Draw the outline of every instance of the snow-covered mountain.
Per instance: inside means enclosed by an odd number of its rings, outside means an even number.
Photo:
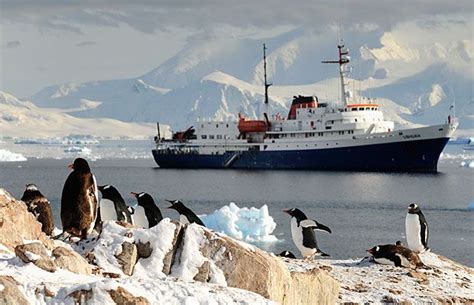
[[[11,137],[33,138],[44,137],[60,137],[73,134],[80,135],[86,135],[110,137],[148,138],[155,133],[156,128],[154,124],[146,123],[126,123],[113,119],[102,118],[90,119],[79,118],[51,109],[40,108],[30,102],[21,101],[12,95],[0,91],[0,137],[6,136]],[[164,133],[168,126],[162,126]]]
[[[53,86],[44,89],[30,98],[32,102],[43,107],[61,108],[73,116],[90,118],[105,117],[134,122],[161,122],[179,129],[193,124],[197,117],[236,118],[238,111],[254,118],[260,114],[263,99],[261,47],[263,42],[267,42],[267,56],[269,79],[275,85],[270,88],[270,112],[286,113],[293,95],[317,95],[320,99],[329,101],[338,99],[337,67],[320,63],[321,60],[334,59],[337,55],[335,30],[329,28],[317,31],[299,28],[268,38],[230,37],[217,37],[203,41],[195,40],[176,55],[155,69],[137,78]],[[417,21],[400,24],[386,32],[374,27],[356,27],[345,32],[347,46],[351,49],[352,77],[349,82],[349,88],[356,93],[374,98],[384,107],[387,116],[401,125],[420,124],[433,124],[445,121],[452,104],[456,104],[456,114],[459,118],[463,129],[474,129],[472,87],[474,78],[473,74],[474,44],[469,35],[472,21],[456,22],[449,20],[437,20],[437,22]]]

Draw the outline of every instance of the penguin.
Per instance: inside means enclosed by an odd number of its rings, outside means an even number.
[[[286,250],[284,251],[283,251],[276,256],[278,256],[287,258],[296,259],[296,256],[291,252],[287,250]]]
[[[418,205],[414,203],[412,203],[408,206],[408,210],[405,221],[406,236],[408,248],[413,251],[418,252],[423,252],[429,250],[428,243],[429,230],[427,222],[425,218]]]
[[[149,193],[141,192],[142,193],[130,192],[137,200],[138,204],[133,211],[133,216],[136,227],[146,228],[150,228],[158,224],[163,218],[160,209],[156,205],[151,195],[147,194]]]
[[[35,184],[27,184],[25,190],[21,199],[26,205],[29,212],[33,214],[38,221],[42,224],[42,230],[46,235],[51,236],[53,232],[54,228],[54,220],[52,211],[50,203],[48,199],[40,192]]]
[[[73,236],[85,239],[91,233],[94,228],[97,216],[98,198],[98,190],[95,176],[91,172],[88,162],[82,158],[75,158],[74,163],[67,166],[73,170],[69,175],[65,182],[62,192],[61,201],[61,220],[63,228],[63,233],[56,238],[60,238]]]
[[[166,200],[172,204],[167,208],[172,209],[173,209],[177,211],[180,215],[179,221],[185,224],[195,223],[204,227],[206,227],[205,226],[201,219],[191,210],[184,205],[181,201],[177,200]]]
[[[330,229],[326,226],[313,220],[307,218],[307,216],[300,210],[296,208],[285,210],[283,211],[291,216],[291,229],[292,237],[293,241],[298,249],[301,253],[305,260],[309,259],[314,256],[329,256],[329,255],[321,251],[318,247],[314,230],[320,230],[332,233]]]
[[[103,198],[100,200],[98,217],[100,217],[102,221],[110,220],[117,221],[125,222],[133,224],[132,216],[123,198],[117,189],[113,186],[108,184],[108,185],[97,186]]]
[[[380,245],[376,246],[366,251],[371,255],[372,255],[375,261],[380,264],[397,266],[398,267],[403,267],[415,269],[422,267],[426,267],[422,262],[418,255],[413,251],[401,245],[385,244],[387,245]]]

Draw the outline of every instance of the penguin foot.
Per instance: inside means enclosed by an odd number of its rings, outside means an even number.
[[[56,236],[52,237],[52,239],[56,240],[60,240],[64,242],[71,237],[71,234],[65,231],[62,232],[62,233]]]

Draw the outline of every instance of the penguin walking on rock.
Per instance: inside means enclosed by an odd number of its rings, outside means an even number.
[[[283,211],[291,216],[291,229],[292,237],[293,241],[298,249],[305,260],[307,260],[315,256],[330,256],[322,251],[318,248],[316,237],[314,230],[320,230],[332,233],[330,229],[326,226],[313,220],[307,218],[307,216],[300,210],[296,208],[285,210]]]
[[[88,162],[82,158],[76,158],[73,164],[67,166],[73,170],[69,175],[65,182],[62,193],[61,200],[61,220],[63,228],[63,233],[57,237],[66,239],[72,235],[84,239],[91,233],[94,227],[97,215],[98,199],[98,189],[96,180],[90,169]]]
[[[399,244],[394,245],[392,244],[387,244],[385,245],[381,245],[375,246],[367,251],[374,259],[376,263],[387,265],[410,268],[414,269],[422,267],[426,267],[421,260],[417,254],[409,249]]]
[[[405,221],[406,236],[408,248],[413,251],[421,253],[427,250],[429,250],[428,243],[429,230],[427,221],[426,220],[418,205],[414,203],[412,203],[408,206],[408,210]]]
[[[130,192],[137,200],[138,204],[133,210],[133,215],[134,223],[137,227],[146,228],[150,228],[158,224],[163,218],[160,209],[156,205],[151,195],[147,193],[143,192],[138,193],[134,192]]]
[[[184,205],[181,201],[177,200],[166,200],[171,203],[171,206],[167,207],[170,209],[174,209],[179,213],[180,217],[180,219],[179,217],[181,223],[186,224],[195,223],[204,227],[206,227],[205,226],[201,219],[191,210]]]
[[[102,195],[102,199],[100,200],[98,216],[103,221],[111,220],[116,221],[126,222],[133,225],[133,220],[130,211],[123,198],[119,192],[114,186],[110,185],[104,185],[102,186],[98,186],[98,189]]]
[[[42,230],[46,235],[51,236],[53,232],[54,228],[54,220],[52,211],[50,203],[48,199],[40,192],[35,184],[27,184],[25,190],[21,199],[26,205],[29,212],[33,214],[38,221],[42,224]]]

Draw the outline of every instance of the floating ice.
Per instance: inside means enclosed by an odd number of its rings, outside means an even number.
[[[27,157],[26,159],[23,155],[16,153],[14,153],[4,149],[0,149],[0,162],[14,162],[27,161]]]
[[[247,207],[239,208],[235,203],[231,202],[228,206],[224,206],[218,210],[214,211],[212,214],[201,216],[201,218],[207,227],[215,231],[224,233],[234,238],[240,239],[251,242],[259,241],[266,242],[272,242],[278,240],[272,233],[276,227],[276,223],[269,214],[267,205],[263,205],[260,209],[254,207],[248,208]]]
[[[468,205],[467,210],[472,211],[474,211],[474,201],[473,201]]]
[[[474,161],[470,160],[472,161],[462,161],[460,164],[461,167],[474,168]]]

